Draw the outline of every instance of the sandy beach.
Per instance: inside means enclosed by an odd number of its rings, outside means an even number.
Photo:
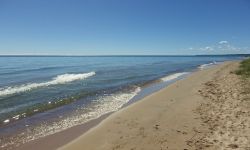
[[[230,73],[238,67],[238,62],[226,62],[224,63],[204,70],[198,71],[185,78],[174,83],[164,89],[149,96],[111,115],[106,119],[83,135],[69,143],[58,149],[63,150],[75,150],[79,149],[98,150],[115,150],[119,149],[126,150],[146,149],[150,150],[179,149],[213,149],[240,148],[247,149],[249,145],[249,110],[246,104],[238,105],[243,102],[239,100],[240,93],[240,88],[242,83],[237,75]],[[245,114],[242,116],[237,113]],[[225,93],[216,93],[222,91]],[[238,117],[233,115],[238,114]]]
[[[250,150],[250,13],[250,0],[212,0],[202,1],[194,0],[184,1],[150,0],[144,1],[138,0],[109,0],[101,1],[93,0],[61,1],[3,0],[0,4],[0,115],[0,150],[235,150]]]

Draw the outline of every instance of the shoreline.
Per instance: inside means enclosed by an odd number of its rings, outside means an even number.
[[[208,68],[199,68],[199,67],[190,71],[189,74],[184,75],[179,78],[172,80],[171,79],[169,83],[156,83],[148,86],[148,87],[144,87],[142,88],[145,89],[149,87],[149,90],[145,92],[141,94],[137,95],[133,98],[120,109],[117,111],[106,114],[103,115],[98,118],[88,121],[85,123],[71,127],[67,129],[38,139],[22,144],[21,143],[19,147],[13,149],[27,150],[31,150],[35,146],[37,146],[37,150],[40,150],[40,147],[42,147],[41,150],[45,148],[46,149],[54,149],[59,148],[63,146],[67,143],[70,143],[91,131],[94,127],[95,128],[99,126],[104,122],[115,114],[118,113],[124,109],[142,101],[148,97],[150,97],[160,92],[179,81],[185,80],[194,74],[220,66],[224,64],[225,63],[229,63],[234,61],[227,61],[222,63],[212,65],[207,67]],[[167,77],[172,74],[170,74],[165,77]],[[143,90],[139,93],[143,92],[144,90]],[[46,143],[46,145],[43,144]]]
[[[144,85],[139,93],[122,106],[118,111],[111,112],[103,115],[95,119],[90,120],[82,124],[74,126],[62,131],[33,140],[23,144],[21,144],[17,147],[14,147],[9,150],[16,150],[14,149],[23,150],[32,150],[34,146],[41,145],[42,147],[39,146],[35,149],[39,150],[43,150],[44,148],[48,150],[52,149],[51,150],[62,147],[66,143],[68,143],[74,140],[80,136],[84,134],[93,128],[99,125],[102,121],[106,119],[111,115],[135,103],[142,100],[146,97],[158,92],[170,85],[180,80],[184,79],[191,74],[201,70],[206,69],[207,68],[200,68],[198,67],[195,69],[190,70],[190,72],[182,72],[185,74],[180,75],[174,79],[172,79],[168,81],[164,81],[161,79],[177,74],[182,74],[180,73],[174,73],[170,74],[151,82],[153,83],[148,83],[148,85]],[[43,143],[47,143],[47,146],[43,145]],[[210,67],[214,67],[212,66],[208,66],[208,68]]]
[[[83,146],[89,149],[127,149],[135,147],[143,148],[145,144],[147,145],[148,149],[156,147],[160,145],[166,148],[173,148],[182,149],[189,148],[186,141],[190,140],[196,133],[196,128],[201,128],[202,121],[198,119],[198,115],[193,112],[193,109],[197,108],[203,99],[197,92],[205,82],[209,81],[215,76],[215,72],[225,67],[236,62],[230,61],[202,70],[193,73],[183,80],[179,80],[160,90],[150,95],[145,97],[141,100],[126,107],[110,115],[96,126],[87,131],[86,133],[61,147],[60,150],[64,150],[79,149]],[[153,144],[148,145],[143,142],[149,142],[156,139],[162,144]],[[161,135],[160,130],[171,130],[166,132],[166,135]],[[163,119],[159,117],[163,117],[165,113],[168,113],[164,116],[170,119]],[[162,100],[166,97],[170,97],[166,101]],[[175,144],[177,140],[182,144]],[[188,102],[183,100],[186,99],[191,100]],[[162,128],[163,124],[168,128]],[[161,107],[165,105],[168,109]],[[157,137],[152,138],[152,136],[161,136]],[[150,132],[148,135],[144,132]],[[138,144],[138,142],[142,142],[143,144]],[[134,142],[130,140],[134,138]],[[171,124],[167,121],[173,122]],[[148,108],[148,110],[144,109]]]

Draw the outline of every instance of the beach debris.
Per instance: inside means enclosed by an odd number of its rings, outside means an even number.
[[[157,124],[153,127],[157,130],[158,130],[160,125],[158,124]]]

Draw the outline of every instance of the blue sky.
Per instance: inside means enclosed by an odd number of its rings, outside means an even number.
[[[250,53],[250,0],[137,0],[0,0],[0,54],[9,55],[15,54],[50,55],[139,55],[162,55],[211,54]]]

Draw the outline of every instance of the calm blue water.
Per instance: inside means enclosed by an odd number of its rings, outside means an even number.
[[[158,80],[166,76],[177,73],[189,72],[202,65],[236,59],[241,59],[235,56],[207,57],[186,57],[181,57],[0,57],[0,134],[4,136],[17,131],[21,131],[31,126],[36,126],[33,134],[35,138],[54,133],[72,126],[83,123],[89,120],[100,116],[106,113],[118,110],[132,98],[141,91],[143,86],[153,81]],[[43,128],[42,123],[48,124],[51,123],[51,128]],[[173,76],[167,79],[171,80],[177,78],[178,76]],[[26,139],[28,142],[30,139]]]

